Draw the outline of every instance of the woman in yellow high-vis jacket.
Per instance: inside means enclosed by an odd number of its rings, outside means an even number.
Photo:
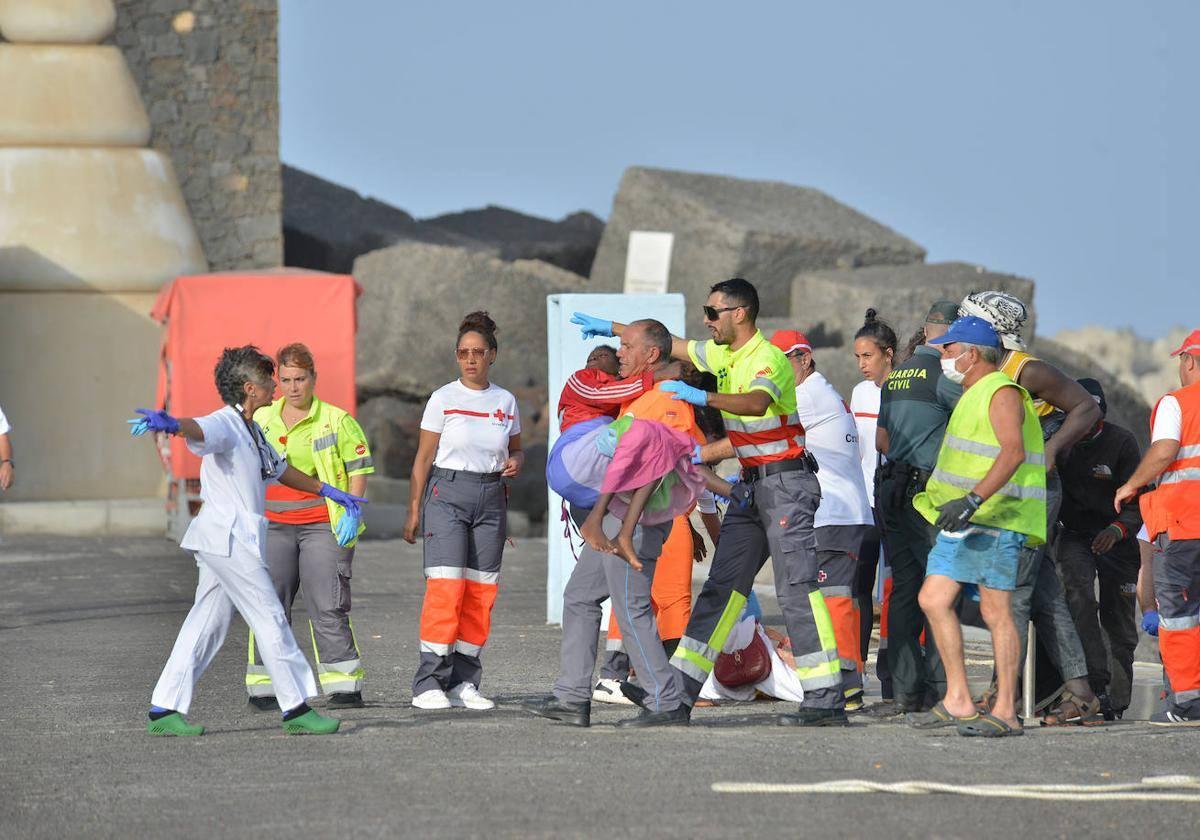
[[[361,707],[364,671],[350,619],[352,562],[357,539],[366,526],[323,498],[279,486],[267,490],[266,517],[270,521],[265,555],[269,573],[289,619],[297,589],[303,586],[319,683],[330,707]],[[294,343],[281,348],[276,356],[282,397],[254,414],[268,442],[296,469],[357,496],[365,496],[367,476],[374,472],[369,446],[361,427],[348,412],[315,397],[316,371],[312,354],[304,344]],[[252,704],[259,709],[274,707],[274,688],[262,665],[257,663],[254,639],[251,635],[245,684]]]

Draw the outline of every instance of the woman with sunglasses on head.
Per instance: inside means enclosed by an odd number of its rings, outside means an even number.
[[[265,484],[278,481],[289,487],[325,497],[357,516],[366,501],[296,470],[273,450],[252,418],[256,410],[270,404],[275,389],[273,361],[251,344],[224,350],[215,368],[216,386],[225,407],[204,417],[176,419],[162,410],[137,409],[141,417],[130,421],[132,435],[139,436],[149,431],[185,437],[189,451],[202,458],[200,478],[203,505],[183,536],[181,547],[194,552],[200,574],[194,601],[154,691],[147,729],[151,735],[199,736],[205,728],[185,721],[195,683],[221,648],[235,608],[258,638],[266,669],[272,680],[283,716],[283,730],[290,734],[329,734],[337,731],[340,722],[311,710],[305,700],[318,694],[313,674],[297,645],[263,559],[266,541]]]
[[[365,528],[358,515],[314,494],[280,485],[267,487],[266,516],[270,522],[265,555],[270,576],[289,619],[297,591],[303,587],[319,684],[330,708],[362,708],[362,683],[365,675],[350,619],[352,565],[356,541]],[[313,355],[303,343],[292,343],[277,351],[278,377],[284,396],[254,414],[267,442],[297,470],[359,497],[365,495],[367,475],[375,471],[364,431],[349,413],[314,396],[317,377]],[[252,633],[245,682],[251,705],[264,710],[276,707],[273,683],[257,656]]]
[[[879,518],[875,496],[875,476],[880,457],[876,447],[876,433],[881,402],[882,385],[893,369],[898,338],[890,325],[878,319],[876,309],[867,309],[862,327],[855,334],[853,350],[858,367],[864,378],[852,391],[850,406],[856,424],[864,481],[876,526],[870,532],[861,550],[855,591],[860,611],[861,631],[861,654],[865,664],[874,620],[874,605],[873,594],[882,546],[879,536]],[[891,581],[885,556],[884,593],[880,626],[880,646],[876,662],[876,671],[881,683],[883,701],[890,702],[893,698],[891,678],[887,657],[887,610]]]
[[[518,408],[514,395],[489,381],[489,371],[497,356],[496,325],[486,312],[472,312],[465,317],[458,330],[456,355],[461,377],[432,393],[425,409],[411,477],[410,504],[403,538],[414,544],[419,531],[423,536],[424,570],[427,583],[420,624],[420,660],[413,684],[413,707],[421,709],[443,709],[453,706],[481,710],[493,709],[494,703],[478,692],[483,671],[479,655],[488,638],[506,533],[507,489],[503,479],[516,477],[523,465]]]

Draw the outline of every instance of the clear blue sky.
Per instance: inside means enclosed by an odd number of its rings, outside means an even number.
[[[282,152],[284,161],[423,216],[494,203],[553,218],[583,208],[606,218],[623,168],[637,164],[776,180],[819,188],[924,245],[931,261],[959,259],[1036,279],[1040,328],[1047,332],[1088,323],[1131,327],[1149,337],[1176,323],[1200,326],[1200,284],[1192,245],[1200,227],[1200,49],[1200,2],[1174,2],[961,2],[623,2],[416,3],[380,0],[282,0],[280,29]]]

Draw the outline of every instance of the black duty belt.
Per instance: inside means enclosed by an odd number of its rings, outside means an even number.
[[[796,471],[811,472],[815,473],[815,459],[806,452],[804,457],[771,462],[764,465],[742,468],[741,473],[742,480],[746,482],[753,482],[765,477],[777,474]]]
[[[434,466],[431,471],[431,476],[451,481],[460,480],[471,480],[486,483],[499,482],[503,476],[500,472],[482,473],[463,470],[452,470]]]

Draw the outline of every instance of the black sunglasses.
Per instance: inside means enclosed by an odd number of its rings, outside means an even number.
[[[707,305],[703,305],[702,309],[706,320],[711,321],[717,320],[720,314],[738,309],[744,307],[740,305],[736,306],[722,308],[718,309]]]

